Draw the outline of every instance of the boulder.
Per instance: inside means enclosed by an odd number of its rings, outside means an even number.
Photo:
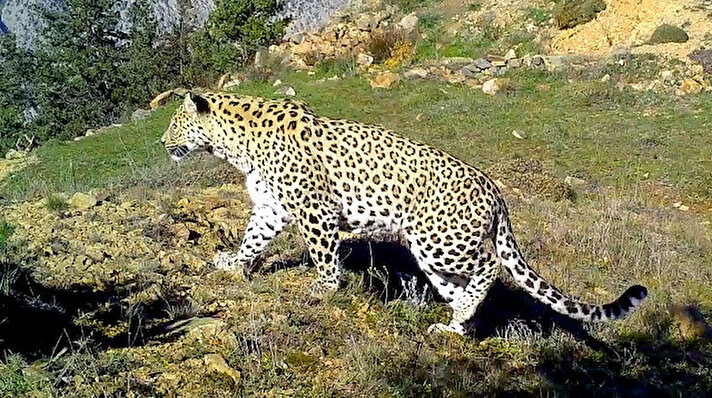
[[[80,193],[76,193],[69,199],[69,205],[75,209],[80,210],[86,210],[93,207],[97,205],[97,198],[90,194]]]
[[[389,89],[399,80],[399,76],[392,72],[383,72],[370,80],[370,85],[372,89],[379,88]]]
[[[428,71],[425,69],[421,67],[417,67],[407,71],[404,73],[404,77],[408,79],[424,79],[428,77]]]
[[[415,13],[411,13],[402,18],[397,24],[406,34],[410,34],[417,28],[419,20]]]
[[[505,90],[510,87],[511,83],[510,79],[504,78],[494,78],[485,82],[482,87],[482,91],[486,94],[490,95],[494,95]]]
[[[14,160],[23,159],[27,157],[27,152],[23,151],[18,151],[14,149],[10,149],[5,155],[5,159],[8,160]]]
[[[131,120],[135,122],[136,121],[141,120],[145,118],[151,114],[150,110],[141,109],[139,108],[134,111],[131,116]]]
[[[374,57],[368,54],[363,53],[359,53],[357,57],[356,61],[358,65],[364,66],[368,66],[372,65],[374,61]]]
[[[485,70],[491,67],[492,63],[488,60],[483,58],[478,58],[470,65],[475,67],[480,70]]]

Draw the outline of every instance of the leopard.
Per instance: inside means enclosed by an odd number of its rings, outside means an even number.
[[[565,294],[546,280],[525,260],[514,235],[507,205],[497,184],[479,169],[439,149],[398,134],[382,126],[320,116],[304,102],[291,99],[268,99],[246,95],[215,92],[189,92],[173,116],[161,140],[171,158],[178,163],[193,153],[207,152],[227,161],[244,174],[246,188],[254,205],[238,251],[218,251],[212,260],[215,268],[235,272],[249,267],[263,254],[271,241],[289,225],[295,225],[318,276],[312,284],[312,293],[319,298],[340,288],[343,264],[339,256],[340,233],[382,232],[399,236],[436,294],[453,309],[450,322],[429,325],[428,333],[450,332],[462,335],[468,333],[469,323],[502,270],[506,270],[520,288],[556,312],[582,322],[600,322],[618,319],[631,312],[648,296],[645,286],[633,285],[614,301],[601,305],[587,303]]]

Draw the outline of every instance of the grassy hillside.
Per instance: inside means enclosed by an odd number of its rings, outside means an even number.
[[[293,230],[273,245],[265,265],[249,280],[211,270],[206,262],[217,247],[236,244],[249,214],[249,205],[238,176],[222,163],[203,157],[178,165],[171,163],[158,142],[176,104],[159,110],[144,120],[76,142],[52,143],[38,150],[40,162],[10,177],[1,191],[7,203],[2,216],[15,227],[2,258],[3,273],[20,297],[32,296],[51,307],[37,306],[23,316],[5,315],[16,336],[34,336],[31,348],[12,340],[5,342],[16,354],[6,353],[0,368],[0,391],[10,396],[131,396],[455,396],[521,394],[671,395],[702,396],[712,388],[712,348],[703,326],[670,305],[694,305],[701,316],[712,314],[712,243],[710,227],[712,172],[712,99],[708,94],[677,98],[617,90],[612,83],[541,72],[511,75],[516,89],[504,95],[486,96],[481,91],[434,82],[402,82],[391,91],[371,91],[367,81],[353,77],[323,81],[324,74],[289,73],[279,77],[321,115],[382,124],[403,134],[438,147],[487,171],[504,184],[517,236],[529,261],[543,276],[567,292],[595,302],[608,302],[633,282],[650,288],[650,298],[642,309],[623,321],[602,325],[583,325],[560,318],[505,280],[495,287],[475,321],[475,336],[427,336],[427,325],[449,318],[447,306],[433,301],[418,307],[392,290],[393,270],[411,261],[392,245],[351,242],[345,250],[347,287],[320,302],[309,297],[307,286],[316,273],[306,265],[301,245]],[[87,211],[47,204],[93,188],[102,201]],[[275,89],[269,81],[240,85],[239,93],[275,97]],[[60,327],[41,327],[37,319],[58,318]],[[584,180],[571,187],[563,182],[568,175]],[[674,202],[681,202],[691,209],[681,212]]]

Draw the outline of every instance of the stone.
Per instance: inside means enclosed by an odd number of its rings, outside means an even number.
[[[27,152],[23,151],[18,151],[14,149],[10,149],[5,155],[5,159],[8,160],[14,160],[23,159],[27,157]]]
[[[485,70],[491,67],[492,63],[486,59],[482,58],[480,58],[475,60],[472,64],[472,65],[480,70]]]
[[[218,90],[222,90],[227,82],[231,79],[231,78],[230,74],[223,74],[220,78],[218,82],[217,87]]]
[[[490,95],[494,95],[501,92],[507,88],[511,85],[511,81],[506,78],[494,78],[487,81],[483,84],[482,89],[483,93]]]
[[[428,77],[428,71],[425,69],[421,67],[417,67],[407,71],[404,73],[404,77],[410,79],[424,79]]]
[[[410,34],[417,28],[419,20],[415,13],[411,13],[402,18],[397,24],[406,34]]]
[[[69,200],[69,205],[74,208],[78,210],[86,210],[93,207],[97,205],[97,198],[89,194],[81,193],[75,193]]]
[[[513,59],[517,58],[516,50],[512,48],[506,53],[504,57],[506,61],[509,61]]]
[[[233,79],[228,82],[223,86],[223,90],[227,90],[234,87],[238,87],[242,82],[241,80],[237,79]]]
[[[516,138],[522,140],[526,138],[526,134],[522,131],[516,129],[512,131],[512,135]]]
[[[609,74],[605,74],[600,80],[601,82],[605,83],[610,81],[611,80],[611,76]]]
[[[272,87],[277,87],[283,84],[282,80],[278,79],[272,84],[274,86]]]
[[[368,54],[363,53],[359,53],[357,57],[356,61],[358,65],[364,66],[368,66],[372,65],[374,61],[374,57]]]
[[[298,32],[289,36],[288,40],[292,43],[296,44],[300,44],[301,43],[305,40],[305,36],[304,33],[300,32]]]
[[[144,119],[152,113],[151,110],[147,110],[138,108],[134,111],[131,116],[131,120],[135,122]]]
[[[228,365],[226,361],[221,354],[207,354],[203,360],[205,365],[209,372],[213,372],[229,377],[235,384],[239,384],[241,379],[241,373]]]
[[[507,67],[512,68],[517,68],[521,67],[522,63],[523,62],[519,59],[515,58],[514,59],[510,59],[507,63]]]
[[[152,109],[156,109],[164,105],[170,101],[171,97],[175,94],[175,90],[170,90],[162,93],[155,97],[150,103],[150,108]]]
[[[683,80],[677,95],[696,94],[702,92],[703,86],[699,82],[691,78],[687,78]]]
[[[501,67],[506,66],[507,61],[504,57],[496,56],[487,56],[487,60],[491,63],[492,66]]]
[[[560,55],[550,55],[545,58],[541,56],[534,56],[531,61],[533,67],[539,67],[546,66],[548,71],[552,72],[561,70],[566,68],[567,62],[567,57]]]
[[[399,81],[398,75],[392,72],[383,72],[370,80],[370,85],[372,89],[381,88],[386,89],[390,89],[393,85]]]
[[[356,18],[355,22],[356,26],[360,29],[369,31],[374,29],[378,27],[381,21],[387,18],[386,14],[382,12],[375,13],[365,13],[361,14]]]
[[[87,129],[84,135],[86,137],[90,137],[96,135],[96,131],[92,129]],[[132,121],[133,119],[133,114],[132,116]]]
[[[582,187],[586,185],[586,181],[583,179],[572,176],[566,176],[564,183],[572,187]]]
[[[482,72],[481,70],[472,64],[463,67],[460,71],[460,72],[464,77],[472,79],[479,77]]]
[[[291,97],[296,95],[296,93],[294,89],[290,86],[282,86],[284,87],[280,87],[277,91],[278,94],[280,94]]]
[[[648,42],[648,44],[676,43],[684,43],[688,41],[689,37],[686,31],[679,27],[672,25],[668,24],[664,24],[655,29]]]

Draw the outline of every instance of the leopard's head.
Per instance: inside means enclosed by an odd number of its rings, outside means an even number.
[[[188,155],[200,151],[212,152],[211,127],[211,120],[210,122],[211,111],[210,102],[204,97],[194,93],[188,93],[183,103],[175,113],[168,128],[164,134],[161,140],[174,161],[180,161]]]

